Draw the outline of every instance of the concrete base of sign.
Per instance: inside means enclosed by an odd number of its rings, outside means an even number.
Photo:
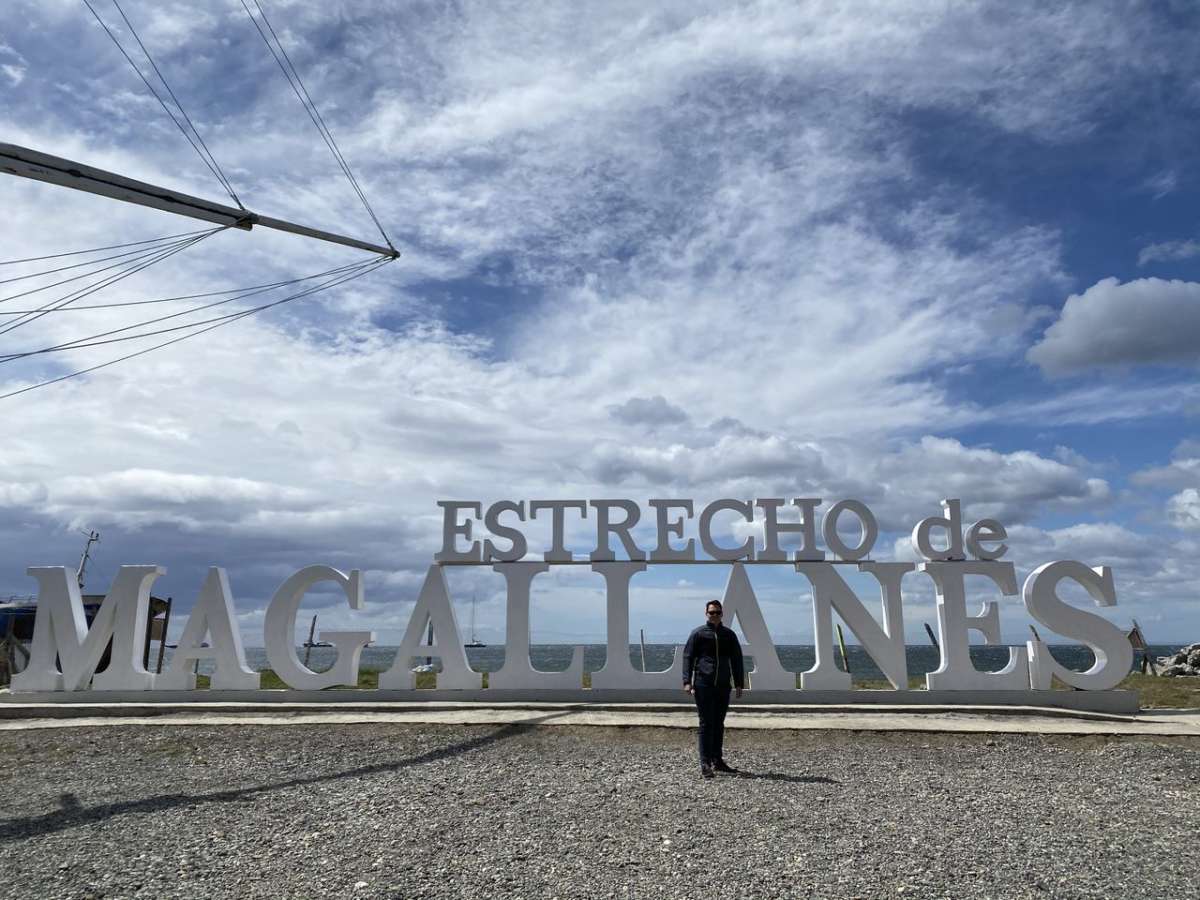
[[[526,690],[485,689],[475,690],[326,690],[318,691],[278,690],[235,691],[211,690],[148,692],[123,692],[117,691],[0,693],[0,719],[20,707],[66,704],[78,707],[118,704],[147,708],[159,706],[210,708],[213,703],[243,706],[301,703],[333,707],[417,703],[468,703],[491,704],[528,703],[581,704],[663,704],[690,707],[693,700],[681,690],[606,690],[602,689]],[[889,707],[932,707],[986,710],[1009,707],[1073,710],[1129,715],[1139,711],[1139,694],[1135,691],[989,691],[867,690],[833,691],[766,690],[746,692],[732,707],[807,706],[873,707],[875,711]]]

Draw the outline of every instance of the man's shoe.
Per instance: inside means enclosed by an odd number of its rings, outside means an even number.
[[[712,766],[713,771],[728,774],[737,774],[738,770],[728,765],[723,759],[718,759]]]
[[[705,762],[701,767],[701,774],[702,778],[709,779],[713,778],[715,774],[713,766]]]

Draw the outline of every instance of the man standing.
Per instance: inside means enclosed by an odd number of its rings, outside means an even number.
[[[737,635],[722,624],[723,606],[718,600],[707,602],[705,609],[706,622],[689,635],[684,651],[683,664],[683,688],[694,696],[699,718],[698,742],[702,777],[711,779],[716,772],[731,773],[737,771],[725,763],[722,754],[725,716],[730,702],[731,681],[737,697],[741,698],[744,682],[743,655]]]

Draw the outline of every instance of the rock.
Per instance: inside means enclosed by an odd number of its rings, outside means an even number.
[[[1158,658],[1158,664],[1160,668],[1160,674],[1169,677],[1193,677],[1200,676],[1200,643],[1195,643],[1182,648],[1176,652],[1167,656]]]

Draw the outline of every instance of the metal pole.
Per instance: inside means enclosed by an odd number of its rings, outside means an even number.
[[[166,642],[168,637],[168,631],[173,601],[171,597],[167,597],[167,603],[164,615],[163,625],[158,654],[156,668],[156,673],[161,673],[164,659]]]
[[[81,592],[84,587],[86,566],[90,558],[90,548],[92,544],[99,541],[100,537],[99,533],[93,530],[90,530],[84,534],[88,538],[77,571],[77,584]]]
[[[146,629],[143,652],[143,669],[148,669],[151,643],[152,639],[153,627],[156,617],[152,614],[147,617]]]
[[[940,647],[932,629],[931,628],[928,623],[923,623],[925,629],[934,648],[940,652]]]
[[[641,669],[643,673],[646,671],[645,646],[644,633],[644,629],[639,629],[641,656]]]
[[[310,626],[310,630],[308,639],[305,645],[305,650],[304,667],[308,667],[312,647],[314,640],[315,630],[318,616],[314,613]]]
[[[3,651],[0,655],[0,686],[4,686],[10,683],[12,676],[15,672],[16,655],[13,651],[13,645],[15,641],[15,624],[16,616],[14,612],[9,615],[7,626],[7,632],[4,639],[0,643]]]
[[[392,247],[387,247],[276,218],[263,216],[246,209],[225,205],[70,160],[11,144],[0,143],[0,171],[15,175],[217,224],[249,231],[256,225],[375,253],[393,259],[398,258],[399,252]]]
[[[835,625],[843,664],[845,671],[849,674],[851,670],[849,665],[847,651],[842,628],[840,624]]]

